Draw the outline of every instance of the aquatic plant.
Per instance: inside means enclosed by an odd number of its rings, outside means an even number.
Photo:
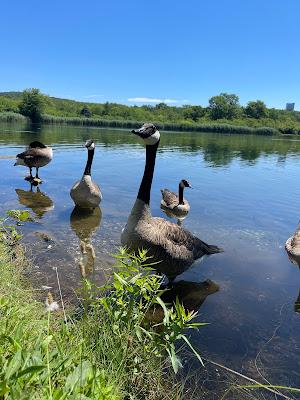
[[[9,123],[16,122],[24,122],[28,121],[28,118],[19,113],[14,112],[10,111],[0,112],[0,122],[5,122]]]
[[[253,127],[226,124],[226,123],[217,124],[213,123],[199,124],[175,123],[167,123],[158,121],[153,123],[161,130],[172,131],[195,132],[210,132],[217,133],[240,134],[244,134],[275,135],[280,134],[276,128],[268,127],[261,127],[257,128]],[[104,127],[130,129],[134,128],[142,123],[141,121],[123,120],[113,120],[93,118],[69,117],[60,117],[49,115],[42,115],[42,123],[53,124],[66,124],[87,126]]]

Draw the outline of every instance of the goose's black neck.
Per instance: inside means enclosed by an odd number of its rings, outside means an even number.
[[[184,186],[180,181],[179,186],[179,204],[182,205],[184,204],[183,198]]]
[[[95,151],[93,148],[92,150],[88,150],[88,157],[86,165],[84,172],[84,175],[91,175],[91,168],[94,155],[94,151]]]
[[[149,205],[150,201],[151,186],[152,184],[154,170],[157,150],[159,144],[159,140],[155,145],[146,145],[146,160],[144,174],[142,179],[137,197],[139,199]]]

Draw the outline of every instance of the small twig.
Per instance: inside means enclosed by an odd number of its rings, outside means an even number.
[[[54,267],[54,269],[56,272],[57,281],[58,285],[59,291],[61,302],[62,307],[64,316],[64,320],[66,324],[67,328],[68,327],[68,323],[65,310],[64,303],[63,299],[62,294],[60,283],[58,272],[58,271],[57,267]]]
[[[265,347],[273,340],[276,335],[278,330],[281,328],[283,321],[281,320],[277,326],[275,328],[272,335],[271,336],[267,341],[267,342],[262,345],[257,354],[254,361],[255,366],[258,373],[265,382],[267,382],[268,385],[272,385],[271,384],[265,376],[263,375],[258,366],[258,361],[260,361],[262,365],[262,362],[260,356],[260,355]],[[281,307],[279,315],[281,317],[284,306],[288,303],[286,303],[281,306]]]
[[[289,397],[282,393],[276,390],[265,386],[259,382],[245,375],[238,372],[223,365],[211,360],[202,357],[203,360],[207,362],[217,366],[231,373],[249,381],[255,384],[260,386],[264,389],[277,395],[282,397],[287,400],[293,400],[293,398]]]

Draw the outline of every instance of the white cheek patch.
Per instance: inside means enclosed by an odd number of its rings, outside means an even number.
[[[88,150],[93,150],[95,148],[95,144],[93,142],[88,148]]]
[[[144,140],[145,144],[148,145],[152,145],[156,144],[159,140],[160,138],[160,134],[158,130],[155,133],[149,137],[145,139]]]

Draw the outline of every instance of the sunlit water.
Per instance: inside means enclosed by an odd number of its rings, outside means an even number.
[[[180,179],[187,178],[195,189],[186,189],[185,194],[191,205],[190,213],[184,222],[184,226],[205,241],[223,247],[225,251],[196,263],[177,280],[199,282],[209,279],[220,286],[220,290],[206,297],[199,293],[205,300],[199,310],[199,321],[208,321],[210,325],[193,334],[193,340],[204,355],[260,379],[257,367],[272,383],[300,386],[300,350],[299,346],[300,314],[295,303],[299,295],[300,269],[290,262],[284,248],[284,243],[296,228],[300,214],[300,141],[256,136],[203,134],[197,133],[162,133],[152,189],[151,207],[153,215],[166,217],[160,209],[160,188],[177,189]],[[48,126],[33,130],[22,126],[0,125],[0,190],[2,214],[8,209],[31,209],[37,220],[22,227],[27,251],[32,257],[39,285],[48,285],[57,290],[57,281],[53,266],[57,266],[64,296],[69,297],[80,284],[80,259],[82,255],[80,240],[94,246],[96,259],[84,255],[87,273],[95,267],[93,279],[101,280],[112,263],[111,254],[120,246],[120,234],[135,199],[144,166],[145,152],[140,140],[127,131],[70,127],[56,127]],[[103,195],[101,209],[94,215],[79,220],[74,213],[69,191],[75,181],[81,177],[87,156],[83,143],[88,138],[93,138],[96,143],[96,151],[91,176],[100,185]],[[25,167],[13,167],[14,159],[10,157],[23,150],[26,144],[34,140],[39,140],[54,148],[54,160],[39,172],[44,183],[40,187],[42,194],[32,194],[24,177],[27,173]],[[41,233],[52,239],[47,241]]]

